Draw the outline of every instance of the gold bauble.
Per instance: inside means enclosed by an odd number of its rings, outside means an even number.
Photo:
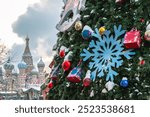
[[[105,31],[106,30],[105,27],[100,27],[99,29],[99,33],[102,35]]]
[[[75,29],[78,31],[82,29],[82,22],[81,21],[77,21],[75,24]]]

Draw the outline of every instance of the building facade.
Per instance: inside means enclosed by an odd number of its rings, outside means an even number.
[[[10,58],[4,65],[3,67],[4,69],[4,74],[2,79],[0,83],[0,89],[2,93],[3,92],[7,93],[10,92],[15,91],[24,99],[38,99],[38,94],[40,97],[40,87],[43,82],[45,78],[45,73],[44,71],[45,65],[41,57],[39,61],[37,64],[37,66],[38,70],[35,69],[35,65],[34,67],[31,51],[30,53],[29,40],[30,40],[28,36],[27,36],[25,40],[26,42],[24,51],[22,57],[22,59],[18,64],[19,73],[13,72],[14,66],[11,62]],[[1,95],[1,93],[0,92],[0,97]]]

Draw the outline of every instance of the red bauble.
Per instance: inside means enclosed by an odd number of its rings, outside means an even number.
[[[140,22],[144,23],[142,22],[146,21],[142,18],[141,17]]]
[[[89,78],[85,78],[84,77],[83,82],[84,87],[86,87],[90,86],[91,82],[91,79]]]
[[[61,50],[59,53],[60,58],[63,58],[65,55],[65,50]]]
[[[70,61],[67,60],[62,63],[62,67],[64,70],[65,71],[69,70],[71,65]]]
[[[52,81],[50,81],[48,85],[48,88],[50,89],[54,88],[52,87],[54,86]]]
[[[139,65],[144,65],[145,64],[145,60],[141,60],[139,63]]]

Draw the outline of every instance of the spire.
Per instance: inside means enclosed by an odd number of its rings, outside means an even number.
[[[8,57],[7,63],[10,63],[10,57]]]
[[[31,53],[29,47],[29,39],[28,34],[25,40],[26,40],[26,46],[24,51],[23,56],[31,56]]]
[[[27,64],[28,68],[27,66],[27,71],[30,72],[33,68],[33,61],[32,57],[29,46],[29,39],[28,34],[26,38],[25,41],[26,39],[26,44],[25,48],[22,58],[22,60]]]

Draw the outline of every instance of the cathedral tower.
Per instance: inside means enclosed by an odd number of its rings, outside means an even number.
[[[6,90],[10,91],[11,90],[12,91],[13,90],[12,86],[13,88],[13,83],[12,72],[13,68],[14,70],[14,66],[10,61],[10,57],[4,65],[5,73],[6,89]]]
[[[27,73],[30,73],[32,71],[33,67],[33,61],[32,57],[29,46],[29,40],[28,35],[25,40],[26,40],[26,44],[25,49],[23,54],[22,59],[27,65]]]

